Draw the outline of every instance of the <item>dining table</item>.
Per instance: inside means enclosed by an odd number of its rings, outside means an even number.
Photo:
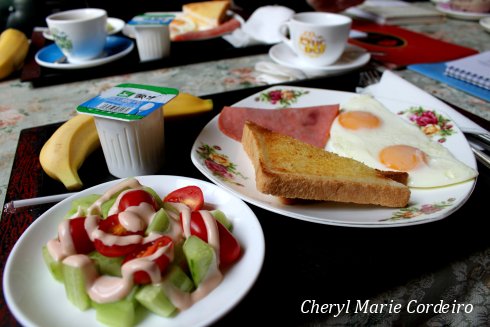
[[[296,219],[247,202],[260,223],[265,241],[265,253],[259,275],[251,287],[235,306],[211,323],[216,326],[272,324],[276,326],[486,326],[490,324],[490,224],[486,207],[490,186],[490,169],[478,161],[478,177],[470,196],[461,207],[441,219],[427,223],[385,227],[341,226]],[[381,73],[388,68],[373,60],[362,67],[339,74],[295,79],[274,83],[263,79],[255,65],[262,62],[273,62],[268,53],[270,45],[261,44],[237,49],[221,38],[172,44],[170,57],[155,61],[139,63],[136,47],[126,58],[99,67],[64,71],[39,67],[34,60],[34,53],[49,43],[36,28],[31,38],[31,47],[24,69],[0,84],[0,203],[3,209],[0,224],[0,270],[3,277],[7,259],[12,249],[25,230],[55,203],[36,204],[11,210],[8,205],[12,201],[67,193],[64,185],[46,175],[39,162],[39,152],[44,144],[61,124],[75,115],[77,105],[118,84],[133,83],[171,87],[213,101],[213,110],[195,114],[165,119],[165,161],[157,175],[182,176],[209,181],[196,167],[190,159],[193,144],[203,129],[222,109],[275,85],[353,92],[359,91],[364,73],[374,69]],[[442,101],[486,130],[490,130],[490,103],[486,101],[403,67],[398,67],[393,73]],[[431,24],[408,24],[403,28],[481,52],[490,50],[490,35],[474,20],[464,20],[447,17],[443,22]],[[103,151],[99,148],[90,155],[79,169],[84,189],[116,179],[106,167]],[[3,283],[0,301],[0,327],[21,325],[6,304]],[[420,5],[433,6],[432,1]]]

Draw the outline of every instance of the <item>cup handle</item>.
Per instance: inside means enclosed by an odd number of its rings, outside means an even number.
[[[280,37],[283,42],[293,50],[294,50],[293,47],[292,41],[288,36],[290,31],[289,24],[287,23],[282,23],[284,24],[280,25],[279,30]]]

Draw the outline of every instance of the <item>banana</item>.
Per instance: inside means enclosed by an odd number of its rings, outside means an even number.
[[[86,157],[100,146],[100,142],[93,117],[85,114],[79,114],[61,125],[42,147],[40,154],[40,162],[43,169],[47,175],[54,179],[62,182],[68,190],[76,190],[81,188],[83,184],[78,174],[78,170],[86,159]],[[187,93],[179,93],[172,101],[163,106],[164,117],[169,117],[192,114],[211,110],[213,107],[213,102],[209,99],[202,99]]]
[[[77,190],[81,188],[83,184],[78,174],[78,170],[85,160],[87,156],[100,146],[100,142],[95,125],[94,118],[88,115],[79,114],[61,125],[42,147],[39,158],[42,168],[51,178],[61,181],[68,190]]]
[[[0,80],[8,76],[15,71],[21,68],[27,55],[29,47],[29,41],[23,32],[9,27],[0,34]]]
[[[163,112],[165,118],[170,117],[193,114],[208,111],[213,109],[213,101],[210,99],[202,99],[188,93],[180,93],[168,103],[163,106]]]

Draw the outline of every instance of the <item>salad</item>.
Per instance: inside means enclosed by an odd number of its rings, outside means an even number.
[[[58,235],[42,247],[43,258],[53,277],[63,283],[68,300],[81,310],[95,309],[97,321],[113,326],[133,326],[137,320],[137,311],[143,308],[160,316],[171,317],[188,308],[208,294],[220,284],[227,269],[241,258],[242,248],[232,233],[232,224],[223,212],[205,207],[203,191],[197,186],[192,185],[177,189],[160,198],[154,190],[141,184],[137,179],[131,178],[118,183],[101,195],[90,195],[73,201],[71,209],[58,227]]]

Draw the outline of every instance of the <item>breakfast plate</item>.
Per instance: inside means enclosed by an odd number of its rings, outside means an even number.
[[[68,70],[86,68],[99,66],[116,60],[125,56],[131,52],[134,47],[134,42],[126,37],[116,36],[112,35],[107,37],[103,54],[95,59],[82,62],[72,63],[61,60],[64,56],[58,46],[54,43],[43,48],[36,53],[35,58],[36,62],[41,66],[51,68]]]
[[[483,18],[479,20],[479,24],[488,32],[490,32],[490,17],[485,17],[487,18]]]
[[[450,17],[463,20],[480,20],[481,18],[490,17],[490,13],[485,13],[469,12],[452,9],[450,3],[440,3],[436,5],[436,9]]]
[[[475,179],[462,183],[445,187],[429,189],[412,189],[409,204],[404,208],[388,208],[375,206],[322,202],[289,205],[281,203],[276,197],[264,194],[258,191],[255,185],[255,171],[241,144],[222,133],[218,126],[218,116],[215,116],[203,129],[197,138],[191,151],[191,161],[210,180],[250,203],[270,211],[290,217],[315,223],[357,227],[389,227],[406,226],[431,222],[446,217],[463,205],[470,195],[476,183]],[[346,92],[278,85],[248,97],[234,104],[233,106],[259,108],[270,110],[284,106],[299,107],[344,103],[358,94]],[[453,155],[471,168],[476,169],[476,161],[463,134],[454,124],[447,120],[446,126],[451,126],[450,131],[443,131],[449,136],[444,136],[443,145],[448,148]],[[410,103],[379,97],[378,100],[394,113],[409,112],[414,108],[424,107],[422,103]]]
[[[213,28],[199,29],[195,22],[189,18],[181,11],[157,12],[148,12],[143,15],[172,16],[175,22],[170,23],[169,29],[171,40],[175,42],[186,41],[195,41],[218,38],[230,33],[244,23],[243,17],[228,9],[227,14],[228,20],[218,26],[219,27]],[[134,26],[126,24],[122,32],[125,35],[132,38],[136,38]]]
[[[95,310],[80,311],[67,300],[63,284],[54,280],[44,262],[41,253],[41,248],[56,234],[57,226],[69,209],[73,200],[91,194],[100,194],[121,180],[116,180],[89,188],[58,203],[33,222],[18,240],[8,258],[3,277],[3,288],[7,304],[15,317],[23,326],[91,326],[96,325]],[[136,177],[141,183],[154,189],[161,197],[173,190],[189,185],[197,185],[202,189],[206,205],[222,210],[233,223],[233,232],[244,249],[243,256],[225,274],[222,283],[204,298],[187,309],[170,318],[149,314],[139,322],[137,326],[201,326],[211,324],[230,310],[245,296],[256,280],[263,264],[265,246],[263,233],[260,224],[251,209],[240,199],[211,183],[195,179],[184,177],[159,175]]]
[[[291,50],[289,46],[284,43],[278,43],[270,48],[269,55],[275,62],[288,68],[299,69],[305,73],[308,77],[323,76],[336,75],[350,71],[363,66],[369,62],[370,58],[370,54],[365,50],[357,46],[349,44],[347,45],[345,50],[341,57],[334,63],[330,65],[317,67],[308,66],[302,63],[300,58]]]
[[[106,26],[107,34],[110,35],[116,34],[122,31],[125,25],[124,21],[118,18],[109,17],[108,19],[107,17],[107,24]],[[50,40],[54,40],[53,37],[50,32],[49,29],[44,29],[43,34],[44,38]]]

